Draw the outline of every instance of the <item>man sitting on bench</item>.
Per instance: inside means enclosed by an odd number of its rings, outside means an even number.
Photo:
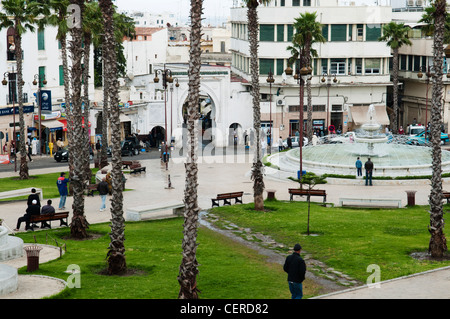
[[[38,204],[36,199],[33,199],[31,205],[28,206],[24,215],[18,219],[16,229],[13,230],[15,231],[19,231],[21,223],[25,221],[26,227],[25,225],[25,230],[33,230],[30,226],[30,219],[32,215],[40,215],[40,207]]]
[[[52,200],[49,199],[47,202],[47,205],[44,205],[41,210],[41,215],[51,215],[55,214],[55,208],[50,204],[52,204]],[[46,221],[42,221],[41,224],[41,228],[45,228],[46,227],[50,228],[50,226]]]

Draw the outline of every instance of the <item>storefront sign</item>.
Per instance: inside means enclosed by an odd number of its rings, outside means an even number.
[[[39,102],[40,100],[41,111],[51,112],[52,110],[52,106],[51,91],[49,90],[39,90],[40,97]]]
[[[0,109],[0,116],[11,115],[15,114],[14,113],[18,115],[19,113],[19,108],[17,107],[14,108],[12,107],[8,108],[6,108]],[[24,113],[30,113],[34,112],[34,106],[32,105],[28,106],[24,106],[23,109]]]

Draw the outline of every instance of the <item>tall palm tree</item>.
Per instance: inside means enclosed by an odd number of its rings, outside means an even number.
[[[255,132],[256,147],[251,177],[254,183],[253,187],[254,195],[254,204],[255,210],[260,211],[264,210],[263,192],[265,187],[263,177],[263,167],[261,155],[261,121],[260,98],[259,73],[258,52],[258,42],[259,26],[257,9],[260,4],[265,5],[269,4],[272,0],[243,0],[247,7],[248,31],[248,35],[250,47],[250,65],[252,89],[251,91],[253,107],[253,128]]]
[[[82,43],[83,31],[80,27],[75,26],[70,29],[71,39],[69,42],[69,48],[71,60],[71,102],[71,113],[72,121],[71,121],[74,137],[79,137],[83,136],[82,118],[82,98],[81,94],[82,88],[82,68],[83,54]],[[87,238],[87,230],[89,225],[84,214],[84,192],[85,190],[83,161],[74,159],[73,164],[73,175],[71,179],[71,184],[73,191],[73,217],[70,225],[71,229],[71,236],[75,238]],[[84,153],[83,142],[83,138],[73,138],[71,149],[72,156],[80,156]],[[84,0],[70,0],[70,4],[77,5],[80,9],[80,19],[82,24],[84,13]]]
[[[433,3],[435,7],[434,18],[433,62],[434,68],[434,72],[432,76],[433,84],[432,89],[430,137],[432,145],[432,171],[430,201],[430,220],[429,231],[431,235],[429,246],[429,251],[432,257],[438,258],[442,257],[447,250],[446,238],[443,230],[445,222],[444,222],[442,202],[442,181],[441,156],[440,135],[442,103],[443,91],[443,69],[444,41],[446,13],[446,0],[437,0]]]
[[[1,2],[3,10],[0,14],[0,29],[14,27],[14,40],[17,72],[16,74],[17,92],[19,115],[19,132],[21,141],[19,141],[20,163],[20,169],[19,173],[20,179],[29,179],[29,171],[27,161],[27,155],[25,142],[26,133],[25,128],[23,102],[23,87],[24,83],[23,78],[23,63],[22,59],[23,55],[22,46],[22,37],[25,32],[29,31],[33,32],[35,30],[35,26],[39,21],[38,17],[43,7],[37,1],[17,0],[2,0]]]
[[[187,111],[187,122],[188,136],[187,140],[188,152],[185,167],[186,172],[184,198],[185,207],[184,218],[184,235],[182,244],[183,256],[179,271],[178,279],[180,286],[179,299],[197,299],[199,291],[197,287],[198,262],[196,256],[197,240],[198,215],[199,211],[197,190],[198,186],[198,169],[197,160],[198,138],[198,112],[200,84],[201,52],[201,39],[203,0],[191,0],[190,18],[191,20],[190,43],[189,75]]]
[[[383,34],[378,40],[387,42],[386,44],[390,47],[393,53],[393,122],[391,126],[392,132],[396,135],[398,132],[398,112],[399,108],[398,103],[398,81],[399,59],[399,49],[404,45],[410,45],[412,44],[408,37],[408,32],[409,28],[402,23],[391,22],[383,26]]]
[[[112,154],[112,171],[111,169],[112,185],[111,216],[111,231],[110,235],[111,241],[107,255],[108,261],[108,273],[112,275],[124,273],[127,268],[125,254],[124,237],[125,221],[123,216],[122,169],[122,164],[120,140],[119,101],[119,85],[117,73],[117,61],[116,40],[114,30],[114,16],[115,8],[112,3],[112,0],[99,0],[99,5],[103,16],[104,26],[103,49],[104,78],[108,88],[109,92],[110,121],[112,134],[111,138]]]
[[[322,25],[317,20],[317,13],[306,12],[301,14],[299,18],[295,18],[295,21],[293,25],[295,32],[292,42],[294,46],[299,48],[298,57],[301,57],[300,68],[304,66],[311,68],[312,56],[317,56],[317,52],[312,47],[313,43],[319,42],[323,43],[326,41],[322,33]],[[313,132],[312,105],[311,82],[306,80],[307,96],[307,137],[310,142],[312,140]],[[300,125],[300,129],[302,129],[302,122]]]

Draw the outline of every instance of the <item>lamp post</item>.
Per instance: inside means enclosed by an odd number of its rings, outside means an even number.
[[[268,78],[266,80],[268,84],[269,82],[269,103],[270,111],[269,130],[269,146],[268,144],[269,150],[269,155],[271,155],[272,143],[272,136],[273,138],[272,129],[272,95],[271,91],[272,87],[272,82],[273,84],[275,80],[274,80],[272,71],[271,68],[268,74]]]
[[[11,142],[13,142],[14,140],[14,147],[15,155],[17,152],[17,146],[15,140],[16,140],[16,133],[15,126],[16,128],[15,115],[15,87],[8,93],[11,93],[12,97],[13,111],[13,137],[11,138]],[[9,78],[10,73],[11,74],[15,74],[14,69],[14,67],[12,67],[12,71],[11,73],[7,72],[4,73],[4,77],[2,81],[2,83],[5,87],[8,83],[6,79],[7,76]],[[14,169],[16,173],[17,171],[17,156],[15,156],[14,164],[15,168]]]
[[[431,70],[432,68],[429,66],[427,66],[427,69],[425,73],[426,77],[426,81],[425,79],[426,85],[426,105],[425,124],[425,131],[424,133],[425,141],[426,143],[427,135],[428,123],[427,119],[428,111],[428,101],[429,85],[429,81],[432,75]],[[416,76],[420,79],[423,77],[422,68],[421,66],[419,72]]]
[[[299,100],[300,104],[299,117],[299,167],[299,174],[300,184],[302,187],[301,178],[303,173],[302,164],[302,158],[303,136],[303,130],[304,96],[304,83],[310,76],[313,70],[309,67],[303,67],[295,73],[294,78],[299,85]],[[291,70],[286,69],[286,74],[292,74]]]
[[[159,83],[158,72],[162,77],[162,83],[164,90],[164,94],[165,116],[165,132],[164,136],[165,148],[165,158],[163,155],[163,159],[165,163],[166,172],[168,170],[168,166],[169,156],[167,141],[167,88],[170,83],[173,83],[172,71],[171,70],[166,68],[164,63],[164,65],[163,69],[156,69],[155,72],[154,83]],[[170,175],[169,173],[168,175],[168,187],[166,188],[170,189],[173,188],[171,184]]]
[[[39,128],[38,132],[39,136],[39,155],[42,155],[42,153],[41,126],[41,82],[44,86],[47,82],[44,75],[38,74],[34,74],[34,79],[32,83],[33,85],[37,85],[39,80],[38,93],[38,118]]]
[[[171,97],[171,103],[170,120],[170,132],[171,146],[171,150],[173,150],[172,140],[173,128],[173,85],[174,87],[173,83],[170,87]],[[175,87],[177,87],[178,89],[179,85],[178,78],[177,79],[176,77],[172,79],[175,81]]]
[[[325,72],[324,72],[322,76],[321,82],[324,83],[326,80],[327,82],[327,101],[326,120],[326,124],[325,122],[327,132],[329,133],[328,130],[329,122],[328,118],[329,112],[331,115],[329,104],[330,91],[331,81],[331,77],[335,76],[334,77],[333,82],[336,83],[337,81],[336,75],[334,74],[329,74]],[[327,79],[325,79],[325,76],[327,76]]]

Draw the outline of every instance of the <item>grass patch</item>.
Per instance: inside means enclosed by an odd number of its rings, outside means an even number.
[[[429,215],[425,206],[415,206],[410,208],[396,209],[362,209],[323,207],[313,203],[311,209],[310,232],[320,236],[306,236],[307,220],[307,202],[294,202],[272,201],[266,205],[269,210],[265,212],[257,212],[253,210],[253,204],[226,206],[212,209],[212,213],[241,227],[250,228],[254,231],[270,236],[276,241],[289,247],[293,246],[296,242],[300,242],[305,251],[312,254],[313,258],[323,261],[330,267],[343,272],[365,283],[370,274],[365,271],[370,264],[377,264],[381,269],[381,279],[385,280],[450,265],[450,261],[432,261],[418,260],[411,257],[410,253],[427,250],[430,237],[427,228],[429,221]],[[445,232],[448,239],[450,232],[447,227]]]
[[[130,271],[126,276],[105,276],[107,250],[110,240],[108,233],[110,229],[108,223],[91,225],[89,231],[95,233],[94,239],[81,241],[67,239],[71,231],[67,228],[31,233],[22,233],[18,235],[26,242],[33,242],[35,235],[39,243],[45,243],[45,232],[55,238],[66,241],[67,253],[60,258],[41,265],[37,274],[55,277],[67,280],[69,275],[65,272],[70,264],[79,265],[81,272],[81,289],[67,289],[53,298],[76,299],[120,299],[124,298],[177,299],[179,290],[177,278],[182,255],[181,243],[183,235],[182,230],[183,218],[127,223],[125,234],[125,244],[127,265]],[[201,291],[200,298],[205,299],[289,299],[290,295],[282,265],[265,262],[265,257],[252,250],[208,229],[201,227],[199,230],[197,256],[199,264],[198,286]],[[312,286],[304,291],[306,296],[313,294],[316,287]],[[26,266],[18,271],[22,274],[26,273]]]

